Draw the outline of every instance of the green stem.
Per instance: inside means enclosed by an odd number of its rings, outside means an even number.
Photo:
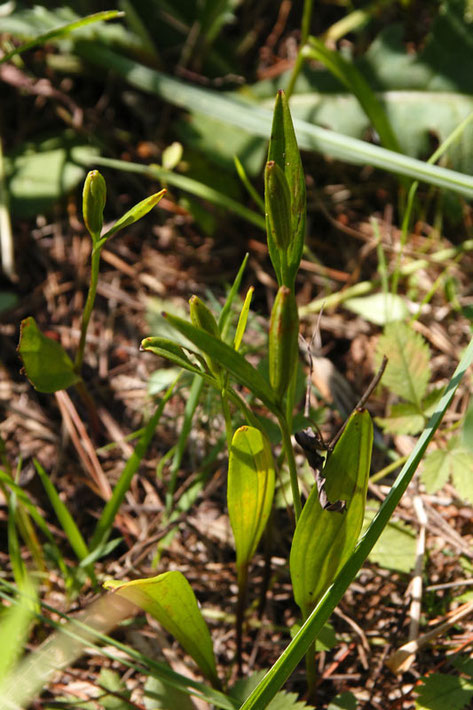
[[[246,602],[246,598],[248,579],[248,564],[243,565],[238,567],[238,595],[236,613],[236,634],[237,650],[236,655],[239,674],[241,675],[242,671],[242,651],[243,629],[244,615]]]
[[[86,302],[83,313],[81,327],[81,335],[78,349],[75,360],[74,367],[76,373],[80,375],[82,368],[87,331],[94,304],[96,295],[99,273],[100,255],[101,249],[92,249],[91,264],[91,270],[90,283]]]
[[[310,30],[310,22],[312,14],[313,0],[305,0],[304,5],[301,26],[301,36],[299,49],[295,64],[294,65],[286,92],[287,98],[290,98],[294,90],[295,84],[302,68],[304,58],[302,52],[302,50],[308,39]]]
[[[283,443],[283,447],[289,468],[291,489],[293,498],[295,520],[297,525],[302,509],[295,459],[292,445],[291,438],[286,419],[281,415],[279,418],[279,423],[282,435]]]
[[[230,451],[233,433],[232,428],[232,424],[230,411],[228,403],[228,397],[226,388],[223,388],[221,392],[222,411],[224,416],[227,445],[228,451]]]
[[[315,658],[316,650],[315,640],[309,647],[305,655],[307,690],[307,699],[309,703],[315,704],[316,697],[317,679],[316,656]]]

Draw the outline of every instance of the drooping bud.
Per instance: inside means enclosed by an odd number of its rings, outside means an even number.
[[[280,286],[272,308],[269,333],[269,367],[270,383],[280,401],[286,392],[298,360],[298,344],[299,322],[297,307],[293,292],[287,286]]]
[[[86,227],[93,239],[100,237],[103,224],[103,215],[106,199],[106,184],[104,178],[97,169],[89,172],[84,183],[83,194],[83,217]]]
[[[276,245],[279,249],[286,252],[290,244],[292,236],[291,229],[291,201],[289,188],[286,177],[283,171],[275,161],[271,160],[267,162],[265,170],[265,208],[270,231]]]
[[[216,320],[209,308],[205,304],[198,296],[194,295],[189,299],[191,321],[194,326],[208,333],[216,338],[220,339],[220,334]],[[210,370],[217,376],[221,373],[221,367],[212,358],[205,354],[204,357]]]

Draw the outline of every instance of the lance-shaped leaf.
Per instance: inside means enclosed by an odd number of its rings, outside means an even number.
[[[242,426],[234,434],[230,450],[229,461],[227,499],[230,520],[235,540],[237,569],[246,566],[254,554],[269,517],[274,493],[275,479],[274,465],[270,445],[264,434],[254,427]]]
[[[191,322],[195,327],[204,331],[210,334],[216,338],[221,339],[218,324],[209,308],[206,305],[198,296],[194,295],[189,300]],[[210,371],[218,378],[221,372],[221,367],[217,362],[207,356],[205,359]]]
[[[120,218],[117,221],[104,235],[96,245],[96,249],[102,247],[109,238],[116,233],[141,219],[157,205],[166,193],[166,189],[163,189],[136,204]]]
[[[322,509],[316,484],[313,488],[304,506],[294,534],[290,556],[290,571],[295,599],[305,618],[332,582],[341,567],[355,547],[363,522],[371,457],[373,434],[372,419],[367,410],[354,412],[323,470],[328,501],[344,500],[347,509],[342,513]]]
[[[306,194],[305,183],[302,165],[291,116],[287,99],[283,91],[278,91],[274,111],[270,142],[268,152],[268,161],[274,161],[283,172],[289,188],[290,207],[291,238],[287,251],[287,264],[288,268],[286,285],[293,289],[295,278],[302,256],[305,234],[306,212]],[[283,284],[281,270],[281,256],[278,250],[278,246],[271,232],[267,216],[267,232],[269,253],[277,276],[279,285]],[[265,194],[265,209],[268,214],[267,196]]]
[[[18,349],[24,365],[24,370],[33,387],[40,392],[49,393],[58,391],[80,382],[81,378],[74,370],[73,363],[63,348],[60,343],[44,335],[39,329],[33,317],[28,317],[22,321]]]
[[[113,580],[105,581],[104,586],[140,607],[158,621],[158,623],[174,636],[199,667],[204,675],[209,679],[214,687],[219,687],[220,683],[217,675],[215,659],[210,634],[206,623],[199,609],[197,601],[193,591],[186,579],[179,571],[170,571],[149,579],[140,579],[125,583]]]
[[[220,363],[238,382],[246,387],[257,397],[274,413],[278,415],[280,411],[273,392],[266,379],[239,353],[230,346],[208,333],[196,328],[187,321],[171,314],[163,314],[168,322],[199,348],[202,352]]]

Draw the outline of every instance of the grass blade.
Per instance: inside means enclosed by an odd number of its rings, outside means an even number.
[[[0,58],[0,64],[7,62],[13,57],[47,41],[65,36],[75,30],[96,22],[112,19],[123,16],[125,13],[115,10],[98,12],[52,29],[37,36],[12,50]]]
[[[251,134],[269,138],[272,120],[272,112],[258,106],[219,93],[206,88],[193,86],[148,68],[109,49],[93,43],[76,43],[76,50],[89,61],[105,68],[112,69],[134,86],[144,91],[158,95],[167,102],[187,110],[192,110],[241,128]],[[473,177],[452,170],[430,165],[419,160],[299,120],[293,120],[299,148],[326,154],[349,163],[369,165],[460,193],[468,197],[473,197]]]

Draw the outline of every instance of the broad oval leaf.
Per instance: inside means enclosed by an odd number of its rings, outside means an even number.
[[[319,502],[318,487],[314,486],[304,506],[294,534],[290,556],[290,571],[295,599],[305,618],[332,582],[341,567],[355,547],[363,522],[373,438],[373,428],[370,414],[365,410],[355,412],[350,418],[347,425],[323,471],[326,480],[325,487],[329,501],[345,500],[347,509],[342,513],[324,510]]]
[[[170,571],[148,579],[140,579],[125,583],[113,580],[107,580],[104,584],[105,588],[113,591],[141,608],[157,620],[159,624],[172,634],[196,663],[202,672],[211,682],[217,688],[220,684],[217,674],[215,659],[210,634],[206,623],[200,611],[193,590],[182,573],[178,571]]]
[[[59,343],[43,334],[39,329],[33,317],[28,317],[22,321],[18,349],[24,365],[24,371],[35,389],[44,393],[52,393],[66,388],[77,383],[82,379],[75,373],[73,363],[63,348]]]
[[[242,426],[234,434],[230,450],[229,461],[227,499],[230,520],[235,540],[237,567],[240,569],[248,564],[254,554],[271,512],[275,483],[275,475],[273,459],[269,442],[264,434],[254,427]]]

